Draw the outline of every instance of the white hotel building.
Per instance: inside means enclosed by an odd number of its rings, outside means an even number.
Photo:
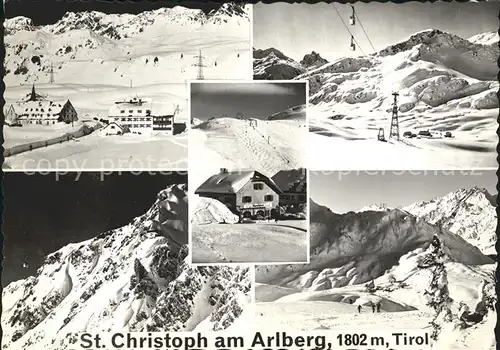
[[[108,117],[110,121],[126,127],[133,133],[140,133],[163,132],[173,134],[174,126],[174,118],[176,110],[167,104],[163,103],[156,103],[138,98],[133,98],[123,101],[117,102],[110,108]]]

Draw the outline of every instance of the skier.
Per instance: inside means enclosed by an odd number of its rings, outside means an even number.
[[[145,64],[147,65],[149,61],[148,57],[147,59],[146,57]]]
[[[360,305],[358,305],[357,310],[358,308],[358,313],[361,313],[361,310],[362,306]]]
[[[154,65],[157,66],[159,60],[158,57],[155,57],[154,60]]]
[[[374,306],[376,305],[372,303],[371,305],[372,307],[372,312],[375,313],[376,306]]]
[[[217,67],[217,61],[215,61],[215,67]]]
[[[380,313],[381,307],[380,301],[378,304],[377,302],[377,312]]]
[[[239,52],[237,55],[238,59],[240,56]]]
[[[353,304],[354,300],[353,302],[353,299],[350,299],[349,302],[351,304]]]
[[[180,58],[183,59],[183,55],[182,52]]]

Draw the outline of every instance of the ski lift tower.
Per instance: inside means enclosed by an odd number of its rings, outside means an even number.
[[[204,80],[203,69],[203,67],[206,67],[203,62],[204,56],[202,56],[201,51],[200,49],[199,51],[199,55],[194,57],[198,59],[198,61],[194,66],[198,67],[197,81],[198,80]]]
[[[393,138],[394,136],[398,141],[400,137],[399,133],[399,129],[398,112],[397,97],[400,95],[396,92],[395,91],[392,95],[394,96],[394,100],[393,104],[392,113],[391,124],[390,129],[389,138]]]

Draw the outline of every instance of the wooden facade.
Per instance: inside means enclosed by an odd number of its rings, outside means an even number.
[[[216,199],[223,203],[233,212],[243,217],[253,218],[260,217],[276,217],[279,213],[279,198],[281,191],[271,179],[256,171],[232,172],[222,169],[220,173],[211,177],[195,191],[195,194],[205,197]]]

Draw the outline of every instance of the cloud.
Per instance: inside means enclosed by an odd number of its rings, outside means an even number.
[[[232,83],[225,82],[223,83],[191,83],[191,92],[195,94],[200,94],[235,95],[296,95],[300,84],[304,85],[304,83],[260,83],[254,82],[242,83],[238,82]]]

